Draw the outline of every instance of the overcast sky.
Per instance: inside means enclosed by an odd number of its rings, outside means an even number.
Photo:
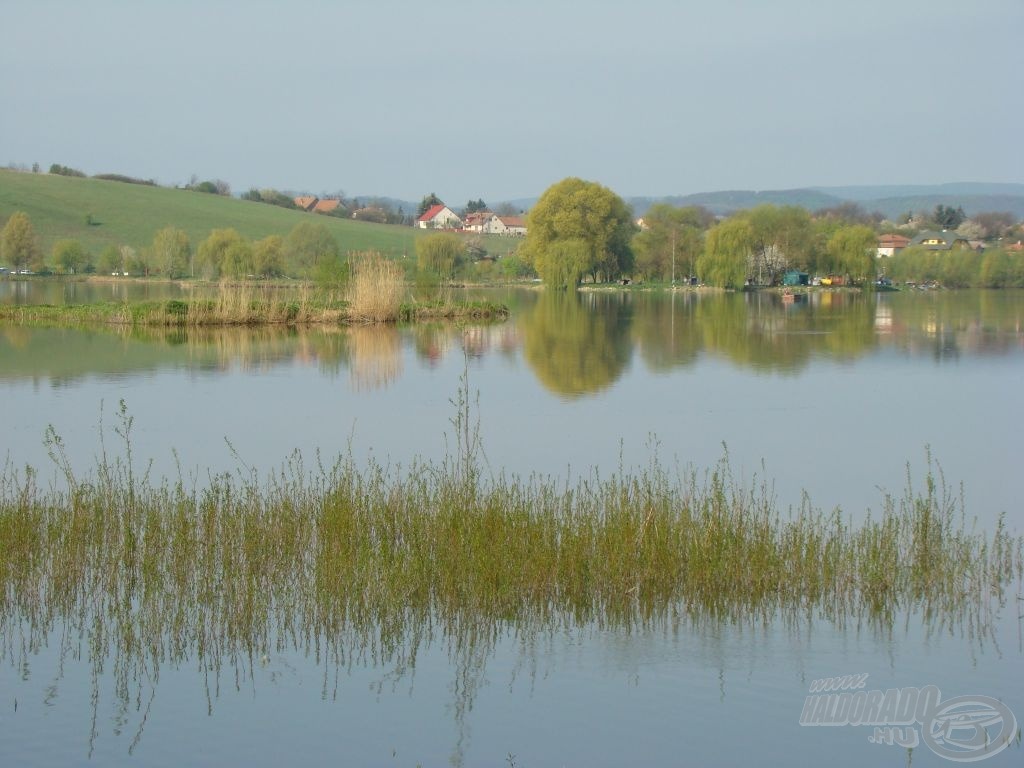
[[[570,174],[601,182],[624,196],[831,185],[976,181],[1024,182],[1024,0],[603,0],[427,1],[395,0],[0,0],[0,164],[66,164],[90,173],[119,172],[174,185],[196,176],[228,180],[236,194],[252,186],[417,199],[432,191],[453,205],[481,197],[490,202],[535,195]]]

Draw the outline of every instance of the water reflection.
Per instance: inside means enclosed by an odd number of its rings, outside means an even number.
[[[524,358],[543,385],[557,394],[574,397],[606,389],[619,378],[629,362],[632,351],[629,339],[629,297],[624,294],[598,294],[580,295],[575,292],[551,291],[543,293],[533,309],[521,322]]]
[[[388,387],[404,374],[403,351],[408,346],[427,367],[435,367],[454,352],[474,357],[497,354],[515,361],[520,353],[540,384],[560,397],[577,398],[605,390],[621,378],[635,356],[650,372],[661,373],[693,366],[704,357],[720,358],[745,369],[772,374],[797,374],[817,359],[851,361],[887,349],[905,356],[953,362],[974,356],[993,357],[1024,353],[1024,292],[1013,291],[864,294],[852,292],[817,292],[791,303],[776,293],[732,294],[608,292],[565,293],[522,290],[505,292],[497,298],[510,304],[514,313],[507,323],[454,325],[430,323],[404,328],[279,328],[170,329],[148,328],[30,329],[9,324],[0,326],[0,379],[48,379],[60,384],[91,374],[109,375],[185,366],[202,370],[265,369],[284,364],[313,365],[330,372],[348,368],[353,389],[360,391]],[[49,282],[50,290],[81,290]]]

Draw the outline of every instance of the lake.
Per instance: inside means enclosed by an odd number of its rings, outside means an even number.
[[[885,494],[923,485],[930,461],[981,529],[993,530],[1002,516],[1020,534],[1024,520],[1017,490],[1024,418],[1024,292],[818,292],[791,302],[774,293],[734,294],[597,290],[565,295],[512,287],[485,292],[513,310],[508,322],[488,325],[287,329],[135,330],[0,327],[1,452],[11,473],[35,466],[44,482],[59,482],[43,439],[49,424],[60,434],[75,472],[87,477],[101,452],[124,455],[123,441],[114,433],[120,401],[133,419],[130,451],[139,470],[201,484],[212,473],[274,470],[297,451],[310,463],[345,453],[402,466],[452,453],[454,401],[465,379],[489,472],[566,478],[640,469],[654,461],[704,473],[724,457],[744,484],[766,484],[782,509],[810,503],[858,519],[880,512]],[[58,626],[31,643],[23,615],[7,610],[0,618],[5,664],[0,669],[0,764],[159,764],[179,762],[181,739],[188,738],[189,763],[430,765],[813,764],[907,764],[907,751],[867,726],[816,727],[799,723],[814,679],[868,674],[865,690],[940,688],[944,702],[958,696],[992,697],[1024,719],[1021,603],[1013,594],[983,632],[958,618],[903,612],[884,622],[810,615],[715,616],[681,610],[626,622],[591,620],[528,628],[513,622],[488,624],[475,633],[429,625],[387,647],[358,633],[335,646],[292,640],[253,660],[189,650],[159,666],[119,665]],[[0,281],[0,302],[49,302],[177,296],[171,286]],[[911,752],[915,766],[950,763],[923,743]],[[1018,743],[983,764],[1020,764]]]

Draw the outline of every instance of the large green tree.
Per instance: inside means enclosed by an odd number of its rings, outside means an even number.
[[[644,214],[643,221],[644,229],[633,238],[632,248],[635,256],[635,271],[645,279],[665,279],[672,280],[692,274],[696,260],[702,248],[701,230],[704,219],[701,209],[696,207],[680,208],[660,203],[654,205]]]
[[[197,252],[197,266],[204,279],[219,279],[224,273],[229,251],[243,247],[246,242],[243,236],[232,228],[214,229],[210,234],[199,246]]]
[[[182,230],[172,226],[168,226],[156,232],[152,245],[151,261],[154,268],[168,278],[177,278],[189,273],[191,269],[192,248],[187,234]]]
[[[21,270],[39,264],[41,260],[41,252],[29,215],[23,212],[17,211],[11,215],[0,234],[0,259],[14,270]]]
[[[298,273],[308,276],[327,270],[332,270],[341,262],[339,245],[323,222],[301,222],[290,231],[284,242],[284,254],[286,259]]]
[[[51,256],[51,261],[56,268],[67,274],[76,274],[81,272],[89,265],[90,257],[88,253],[80,242],[74,239],[63,239],[55,242]]]
[[[549,187],[527,215],[527,235],[522,250],[545,282],[556,287],[575,286],[586,273],[595,279],[612,280],[631,270],[633,265],[631,242],[635,230],[630,209],[620,197],[602,185],[577,178],[567,178]],[[566,258],[571,262],[568,266],[562,263]]]
[[[814,240],[811,216],[805,209],[795,206],[777,206],[766,203],[742,214],[751,224],[753,236],[753,246],[751,252],[750,274],[759,284],[772,285],[779,283],[783,272],[790,267],[807,267]]]
[[[284,274],[284,239],[278,235],[270,235],[254,243],[252,253],[253,268],[258,276],[267,278],[280,276]]]
[[[755,239],[753,228],[747,218],[735,216],[711,228],[707,233],[704,252],[697,260],[697,274],[707,283],[721,287],[737,289],[745,284],[748,273],[750,255],[754,247]]]

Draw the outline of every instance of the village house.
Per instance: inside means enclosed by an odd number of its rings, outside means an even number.
[[[927,230],[920,233],[910,241],[910,246],[921,246],[928,250],[956,250],[967,249],[971,247],[967,239],[952,231],[945,230],[939,231]]]
[[[293,199],[295,206],[301,210],[308,211],[312,211],[319,201],[318,197],[309,195],[310,196],[298,196]]]
[[[896,234],[882,234],[877,239],[877,249],[876,253],[877,257],[891,257],[906,247],[910,244],[910,239],[902,235]]]
[[[416,226],[422,229],[457,229],[462,228],[462,221],[459,216],[446,206],[442,204],[438,204],[431,207],[418,218],[416,222]]]
[[[463,220],[463,227],[467,232],[482,233],[488,221],[494,214],[490,211],[482,210],[484,211],[477,211],[466,214]]]
[[[338,199],[323,199],[317,201],[314,205],[312,210],[317,213],[327,214],[337,211],[341,206],[341,201]]]
[[[492,214],[484,226],[484,233],[489,234],[495,234],[509,236],[526,236],[527,230],[524,219],[518,216],[500,216]]]

